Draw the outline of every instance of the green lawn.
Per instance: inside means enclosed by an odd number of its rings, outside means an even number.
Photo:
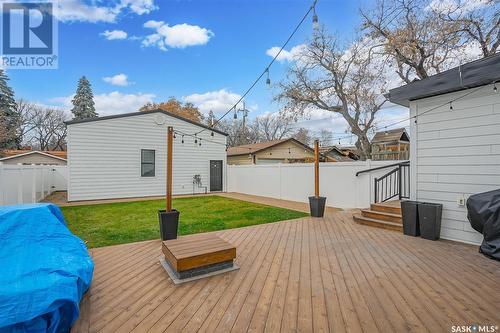
[[[164,208],[164,200],[154,200],[150,201],[144,201],[65,207],[61,207],[71,231],[85,241],[90,248],[118,244],[134,242],[159,238],[159,228],[157,211]],[[241,227],[303,217],[308,215],[300,212],[216,196],[199,196],[201,197],[178,198],[173,200],[173,208],[180,210],[179,234],[183,235]]]

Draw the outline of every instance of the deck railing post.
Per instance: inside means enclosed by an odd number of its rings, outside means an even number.
[[[402,198],[402,170],[403,166],[401,165],[399,165],[398,170],[398,184],[399,200],[403,199]]]
[[[374,180],[374,185],[375,203],[378,203],[378,178],[375,177]]]

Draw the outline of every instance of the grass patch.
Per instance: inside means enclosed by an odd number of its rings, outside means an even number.
[[[61,208],[71,231],[85,241],[89,248],[141,241],[159,238],[159,227],[157,213],[158,209],[164,209],[164,200],[153,200],[149,201],[142,201],[66,207]],[[173,207],[180,211],[179,234],[183,235],[235,228],[297,218],[307,216],[306,213],[216,196],[204,196],[200,197],[178,198],[173,200]]]

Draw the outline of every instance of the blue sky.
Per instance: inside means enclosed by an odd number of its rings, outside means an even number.
[[[97,111],[102,115],[135,111],[143,103],[150,100],[158,102],[173,96],[181,100],[194,102],[205,112],[211,108],[220,113],[231,105],[245,90],[272,58],[265,52],[273,47],[280,46],[310,5],[312,1],[294,0],[180,0],[174,1],[132,0],[99,1],[73,0],[61,0],[59,14],[59,68],[55,70],[7,70],[17,97],[44,104],[67,108],[79,77],[85,74],[91,83],[96,97]],[[352,39],[359,21],[359,8],[371,0],[359,1],[319,0],[316,7],[320,22],[346,40]],[[279,106],[272,102],[273,90],[261,82],[251,93],[246,100],[252,111],[250,116],[277,111]],[[311,34],[312,24],[309,17],[285,50],[290,51],[294,46],[304,43]],[[271,67],[270,76],[272,81],[277,82],[283,78],[288,61],[284,59]]]

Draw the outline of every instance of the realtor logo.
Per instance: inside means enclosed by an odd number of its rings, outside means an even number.
[[[41,1],[37,2],[18,2],[14,3],[4,2],[1,7],[2,19],[2,28],[1,57],[2,65],[10,69],[52,69],[57,68],[57,22],[53,15],[55,7],[53,2]]]

